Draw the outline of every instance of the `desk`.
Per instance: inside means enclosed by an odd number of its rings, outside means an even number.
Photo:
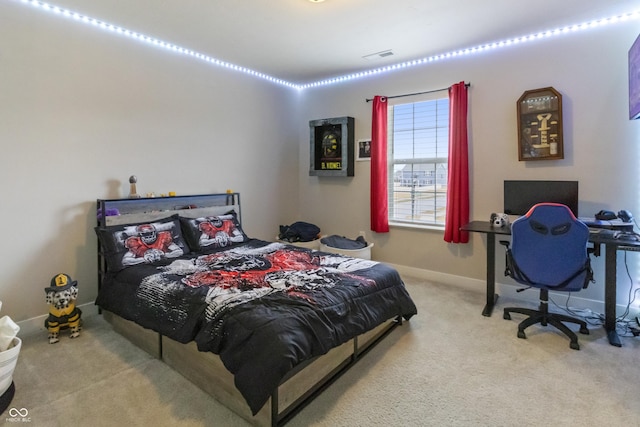
[[[614,346],[621,347],[621,342],[616,331],[616,301],[617,285],[616,281],[617,255],[618,250],[640,251],[640,242],[614,239],[611,234],[597,231],[590,233],[589,241],[594,244],[595,253],[597,257],[600,253],[600,248],[603,244],[605,248],[605,322],[604,326],[608,337],[609,343]],[[500,228],[492,227],[488,221],[473,221],[460,228],[465,231],[483,233],[487,234],[486,299],[486,304],[481,315],[490,316],[499,296],[495,292],[495,235],[502,235],[509,236],[511,232],[509,227]]]

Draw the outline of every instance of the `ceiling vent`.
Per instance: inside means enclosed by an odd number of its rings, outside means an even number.
[[[393,51],[390,49],[382,51],[363,56],[364,60],[375,60],[380,59],[394,55]]]

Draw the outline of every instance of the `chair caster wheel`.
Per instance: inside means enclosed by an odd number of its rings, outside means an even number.
[[[578,343],[576,342],[571,342],[570,344],[570,348],[576,350],[580,350],[580,347]]]
[[[586,327],[581,327],[579,331],[579,333],[587,335],[589,335],[589,329]]]
[[[503,319],[507,320],[511,320],[511,317],[509,313],[507,312],[506,311],[503,315]]]
[[[526,339],[526,336],[524,331],[520,331],[520,329],[517,334],[518,338],[525,339]]]

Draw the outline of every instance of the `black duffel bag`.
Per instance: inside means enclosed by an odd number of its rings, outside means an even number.
[[[278,238],[283,241],[294,242],[305,242],[312,241],[318,238],[320,233],[320,229],[318,226],[305,222],[299,221],[289,225],[280,225],[280,232]]]

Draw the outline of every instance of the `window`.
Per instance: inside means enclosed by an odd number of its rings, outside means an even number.
[[[449,97],[406,104],[389,105],[388,116],[388,150],[390,163],[388,168],[389,210],[389,222],[428,225],[444,226],[446,213],[446,198],[448,174],[448,145]]]

